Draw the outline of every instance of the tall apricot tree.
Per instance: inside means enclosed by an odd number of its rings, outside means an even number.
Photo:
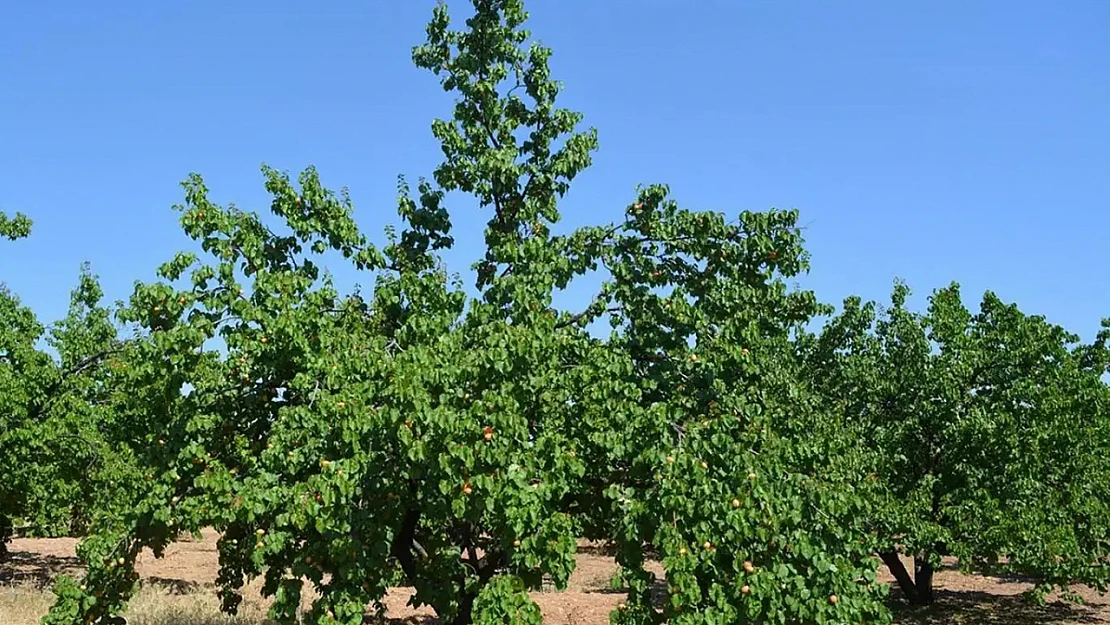
[[[1110,566],[1110,390],[1102,378],[1107,364],[1106,331],[1093,344],[1081,344],[1075,336],[1037,316],[1028,316],[988,291],[975,314],[962,304],[958,284],[933,293],[926,313],[916,314],[906,308],[907,286],[898,284],[889,307],[880,317],[874,304],[852,298],[808,348],[812,379],[843,413],[845,426],[858,430],[874,453],[873,465],[887,494],[873,522],[885,543],[882,554],[909,602],[924,604],[933,602],[932,575],[942,555],[956,556],[965,571],[1018,572],[1037,579],[1035,594],[1081,582],[1105,591]],[[911,577],[898,554],[913,557],[915,572]]]
[[[219,580],[226,610],[234,611],[246,580],[262,575],[278,623],[355,624],[397,582],[413,585],[415,598],[451,623],[540,623],[542,615],[527,593],[548,577],[561,586],[574,566],[576,539],[583,534],[616,540],[630,593],[618,622],[883,622],[887,619],[861,511],[871,500],[856,449],[805,385],[789,339],[820,307],[809,292],[788,289],[785,281],[807,267],[794,212],[744,213],[737,219],[680,209],[661,185],[643,188],[620,221],[556,234],[559,199],[590,161],[597,133],[576,130],[582,115],[555,106],[560,87],[549,75],[547,48],[529,43],[522,4],[512,0],[476,0],[465,30],[452,30],[445,6],[437,7],[413,61],[436,74],[457,97],[453,118],[432,124],[445,159],[414,197],[403,183],[398,204],[401,222],[380,250],[358,230],[348,196],[327,191],[311,168],[294,184],[285,174],[265,169],[273,219],[212,203],[199,175],[187,179],[180,223],[205,255],[180,254],[161,268],[159,282],[137,285],[123,317],[142,326],[121,418],[148,440],[141,462],[150,468],[143,499],[124,520],[109,519],[79,550],[89,569],[84,582],[60,579],[47,625],[121,622],[124,603],[137,584],[134,557],[146,546],[159,553],[180,533],[210,525],[221,531]],[[450,192],[470,193],[488,216],[471,299],[438,258],[455,237],[445,199]],[[372,293],[340,295],[318,263],[325,252],[344,257],[375,284]],[[610,274],[599,297],[575,310],[555,309],[552,294],[595,268]],[[661,609],[652,604],[644,561],[651,553],[663,554],[671,597]],[[586,327],[607,317],[615,326],[609,338],[594,336]],[[299,613],[305,581],[318,592],[310,610]]]
[[[160,269],[162,282],[138,285],[125,315],[144,328],[131,390],[141,401],[123,416],[149,431],[151,480],[132,517],[83,542],[80,553],[90,567],[84,584],[62,579],[48,623],[119,622],[123,602],[135,586],[134,557],[145,546],[159,552],[180,532],[211,525],[221,530],[219,579],[226,609],[234,610],[245,579],[263,574],[277,622],[295,622],[305,579],[320,593],[305,619],[314,623],[357,623],[390,585],[402,580],[416,587],[415,603],[431,605],[449,623],[538,623],[541,616],[525,591],[539,587],[545,575],[564,584],[574,564],[576,524],[566,505],[583,467],[564,425],[572,400],[561,378],[567,354],[588,339],[573,317],[551,309],[552,292],[589,267],[590,252],[605,234],[598,228],[555,237],[548,226],[559,219],[556,202],[596,145],[593,132],[574,133],[580,115],[554,107],[558,86],[548,77],[546,48],[524,47],[523,10],[515,2],[478,2],[468,32],[449,32],[446,8],[437,7],[425,43],[413,52],[417,64],[443,75],[444,87],[461,95],[453,119],[432,125],[447,158],[413,200],[404,184],[398,206],[403,226],[380,251],[357,230],[348,198],[327,192],[311,169],[294,185],[285,175],[266,169],[267,185],[284,232],[276,232],[257,215],[211,204],[199,176],[188,179],[181,225],[201,245],[211,262],[183,253]],[[459,284],[450,282],[435,254],[452,244],[451,224],[441,198],[454,190],[472,193],[491,214],[485,234],[486,253],[477,266],[478,299],[467,301]],[[316,254],[330,249],[376,277],[373,295],[341,297],[318,267]],[[498,97],[497,86],[509,80],[519,85],[520,96]],[[223,352],[205,347],[215,338],[224,342]]]

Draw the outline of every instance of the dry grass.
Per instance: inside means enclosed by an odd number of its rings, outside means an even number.
[[[143,588],[130,605],[126,615],[129,625],[266,625],[265,611],[259,603],[241,606],[239,615],[233,617],[222,614],[219,609],[219,602],[213,592],[177,594],[168,589],[156,586]],[[53,595],[47,590],[28,585],[10,585],[0,589],[0,625],[37,625],[52,603]]]
[[[51,604],[52,594],[28,585],[7,585],[0,587],[0,623],[7,625],[37,625],[39,619],[47,610]]]

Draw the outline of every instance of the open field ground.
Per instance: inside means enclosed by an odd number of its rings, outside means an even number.
[[[129,609],[130,625],[264,625],[267,603],[256,593],[260,583],[253,584],[236,617],[230,618],[220,614],[214,588],[217,570],[216,563],[215,532],[209,532],[199,541],[176,542],[161,561],[146,553],[138,563],[145,587]],[[896,622],[902,625],[976,624],[993,625],[1069,625],[1110,623],[1110,597],[1083,590],[1087,605],[1077,605],[1060,601],[1037,606],[1025,602],[1020,594],[1030,586],[1022,581],[961,575],[950,566],[937,573],[938,605],[926,610],[910,611],[899,608]],[[74,539],[56,539],[18,539],[12,542],[13,564],[0,580],[0,625],[36,625],[53,600],[47,585],[54,574],[79,571]],[[612,560],[586,544],[579,551],[578,567],[566,591],[537,592],[534,597],[543,610],[547,624],[602,625],[624,595],[609,588],[614,568]],[[395,625],[431,625],[435,622],[427,610],[416,610],[406,605],[410,594],[407,588],[392,590],[387,601],[389,622]],[[881,580],[891,582],[883,568]]]

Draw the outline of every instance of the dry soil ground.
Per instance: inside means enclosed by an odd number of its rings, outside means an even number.
[[[214,589],[216,570],[215,532],[207,532],[200,541],[191,540],[174,544],[161,561],[146,553],[137,566],[145,584],[138,598],[132,602],[128,615],[131,625],[265,625],[266,602],[260,596],[248,594],[235,619],[220,615]],[[1084,591],[1086,606],[1054,601],[1043,606],[1028,605],[1019,595],[1030,586],[1022,581],[962,575],[950,567],[937,573],[938,604],[927,610],[906,610],[892,598],[897,608],[896,622],[902,625],[948,624],[1047,625],[1110,624],[1110,597]],[[35,625],[48,608],[53,598],[46,586],[56,573],[80,571],[74,553],[75,539],[17,539],[10,545],[14,558],[0,575],[0,625]],[[578,567],[567,590],[539,592],[534,595],[549,624],[580,625],[606,624],[608,613],[619,603],[623,594],[610,590],[609,583],[614,570],[612,559],[583,544],[578,559]],[[396,588],[387,599],[389,622],[398,625],[431,625],[434,621],[427,610],[415,610],[406,605],[411,592]]]

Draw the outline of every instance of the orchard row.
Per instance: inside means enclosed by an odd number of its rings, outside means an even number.
[[[529,43],[519,0],[473,0],[475,14],[457,31],[440,5],[412,59],[456,95],[453,118],[432,123],[444,157],[429,179],[399,187],[398,222],[384,246],[374,246],[355,224],[350,198],[325,189],[311,168],[296,179],[265,168],[271,217],[215,205],[199,175],[188,178],[179,223],[204,253],[175,255],[118,307],[107,307],[93,274],[83,271],[66,319],[47,328],[10,291],[0,296],[0,533],[80,534],[84,579],[59,578],[46,625],[115,624],[138,582],[134,559],[146,547],[158,554],[184,532],[219,529],[220,597],[233,613],[247,581],[261,575],[276,622],[353,625],[381,606],[387,588],[406,584],[448,624],[540,623],[542,616],[528,595],[547,579],[562,587],[573,569],[579,539],[603,540],[612,546],[628,596],[611,617],[615,624],[700,623],[826,624],[891,622],[886,586],[876,583],[878,561],[889,567],[909,602],[932,602],[932,572],[942,556],[955,556],[967,571],[1024,573],[1039,581],[1038,594],[1079,583],[1106,590],[1110,550],[1110,324],[1091,344],[988,293],[972,311],[955,285],[934,292],[925,311],[908,310],[906,286],[897,285],[886,307],[849,298],[839,311],[786,282],[809,269],[795,211],[724,213],[682,209],[663,185],[640,188],[620,221],[558,232],[559,200],[598,148],[596,132],[579,128],[582,115],[558,107],[546,48]],[[484,250],[468,290],[444,268],[440,255],[454,244],[446,193],[472,193],[485,215]],[[367,296],[339,293],[321,264],[324,253],[342,259],[374,286]],[[594,271],[606,277],[593,299],[577,311],[555,308],[552,294]],[[29,219],[0,216],[0,234],[14,240],[32,234]],[[667,597],[655,599],[648,559],[663,563]],[[306,584],[317,590],[311,612],[298,613]],[[898,555],[913,557],[912,575]]]

